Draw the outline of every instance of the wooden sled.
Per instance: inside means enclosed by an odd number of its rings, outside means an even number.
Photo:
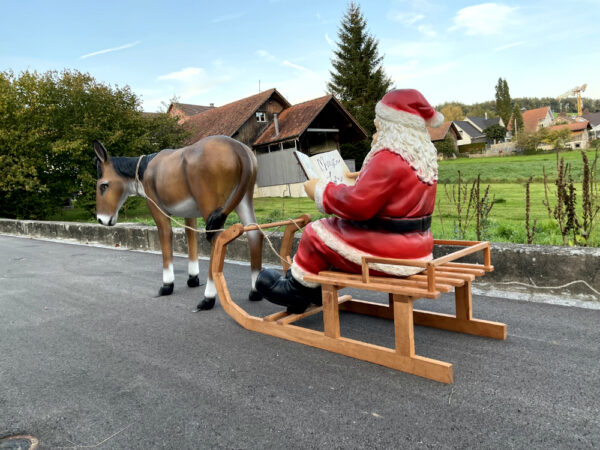
[[[449,363],[421,356],[415,355],[414,338],[414,324],[499,339],[506,339],[506,324],[472,318],[471,283],[475,278],[493,270],[489,242],[435,240],[433,244],[463,246],[460,250],[428,262],[369,257],[362,260],[362,274],[353,274],[325,271],[305,279],[322,284],[323,307],[312,306],[301,314],[289,314],[283,311],[263,317],[252,316],[232,300],[224,275],[223,270],[227,245],[246,231],[257,230],[257,226],[243,226],[237,223],[219,234],[213,250],[211,269],[221,304],[226,312],[243,327],[250,330],[331,351],[444,383],[453,383],[453,366]],[[388,348],[340,336],[339,310],[394,320],[395,338],[395,348]],[[290,252],[295,231],[309,223],[311,219],[307,214],[297,219],[261,225],[261,229],[285,226],[280,253],[283,268],[286,272],[291,265]],[[456,316],[413,309],[413,301],[422,298],[437,299],[442,292],[455,291]],[[398,264],[425,268],[423,273],[401,278],[389,278],[370,276],[368,269],[370,263]],[[347,287],[388,293],[389,305],[354,299],[349,295],[338,296],[338,291]],[[323,312],[324,332],[317,331],[293,325],[297,320]],[[455,262],[461,257],[483,251],[484,265]]]

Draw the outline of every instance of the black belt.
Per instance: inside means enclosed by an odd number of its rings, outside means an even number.
[[[374,217],[365,221],[351,221],[352,224],[358,228],[376,231],[386,231],[396,233],[423,232],[429,230],[431,226],[432,217],[430,215],[419,218],[404,218],[400,219],[392,218],[386,218]]]

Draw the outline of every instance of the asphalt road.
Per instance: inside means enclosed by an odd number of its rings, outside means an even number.
[[[161,255],[0,236],[0,437],[24,433],[39,437],[42,448],[152,449],[243,448],[599,448],[600,444],[600,311],[487,297],[474,297],[475,316],[508,324],[508,340],[500,341],[421,327],[415,327],[416,353],[454,363],[454,384],[446,385],[321,350],[247,331],[236,324],[218,304],[210,311],[191,313],[204,290],[187,288],[187,259],[175,258],[176,287],[172,297],[155,298],[161,278]],[[342,334],[391,347],[393,343],[392,326],[387,321],[342,314]],[[233,298],[246,299],[249,284],[249,267],[229,263],[226,275]],[[441,311],[452,311],[450,296],[434,301],[422,299],[416,307]],[[239,300],[251,312],[265,315],[279,308],[264,301],[252,304]],[[319,316],[303,321],[306,326],[319,328]],[[201,272],[208,266],[201,260]],[[375,298],[363,292],[362,298]]]

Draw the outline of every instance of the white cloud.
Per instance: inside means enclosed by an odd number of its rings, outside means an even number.
[[[203,68],[197,67],[190,67],[174,72],[159,76],[156,81],[165,82],[172,82],[172,83],[160,89],[166,93],[165,97],[169,98],[175,95],[179,97],[184,101],[193,101],[196,96],[210,91],[214,88],[227,82],[232,79],[232,71],[226,67],[222,61],[217,60],[213,66],[215,74],[209,72]]]
[[[193,67],[189,67],[179,71],[166,74],[158,77],[158,80],[171,80],[186,83],[197,79],[206,77],[206,72],[203,68]]]
[[[135,46],[142,42],[140,41],[136,41],[131,43],[130,43],[120,46],[112,48],[105,49],[87,54],[81,56],[80,59],[84,59],[102,54],[118,51],[130,48]]]
[[[423,20],[425,17],[423,14],[415,13],[392,12],[388,13],[388,18],[393,21],[401,23],[407,26],[412,25],[419,21]]]
[[[263,49],[261,49],[257,51],[256,54],[261,57],[268,61],[272,61],[276,60],[276,57],[267,51]]]
[[[325,39],[327,42],[331,47],[335,47],[336,45],[335,41],[334,41],[329,37],[327,33],[325,35]]]
[[[507,25],[512,24],[515,20],[515,13],[518,8],[508,6],[504,4],[496,3],[484,3],[478,5],[470,6],[459,10],[454,18],[454,25],[451,30],[463,29],[467,35],[489,35],[498,34],[505,29]]]
[[[428,24],[424,25],[419,25],[417,29],[423,34],[428,37],[434,37],[438,34],[436,32],[432,27],[432,26]]]
[[[520,41],[518,42],[511,43],[501,46],[497,47],[492,50],[496,51],[501,51],[515,47],[523,45],[526,42],[522,41]]]
[[[285,66],[290,67],[297,70],[305,72],[311,72],[310,69],[308,69],[304,67],[290,62],[290,61],[285,60],[281,63]]]

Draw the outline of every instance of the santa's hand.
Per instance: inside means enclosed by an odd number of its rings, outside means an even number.
[[[360,173],[360,171],[356,172],[348,172],[350,171],[346,172],[345,176],[350,179],[357,179],[359,177]]]
[[[318,179],[310,179],[304,183],[304,189],[308,197],[312,199],[314,202],[314,199],[316,187],[320,180]]]

